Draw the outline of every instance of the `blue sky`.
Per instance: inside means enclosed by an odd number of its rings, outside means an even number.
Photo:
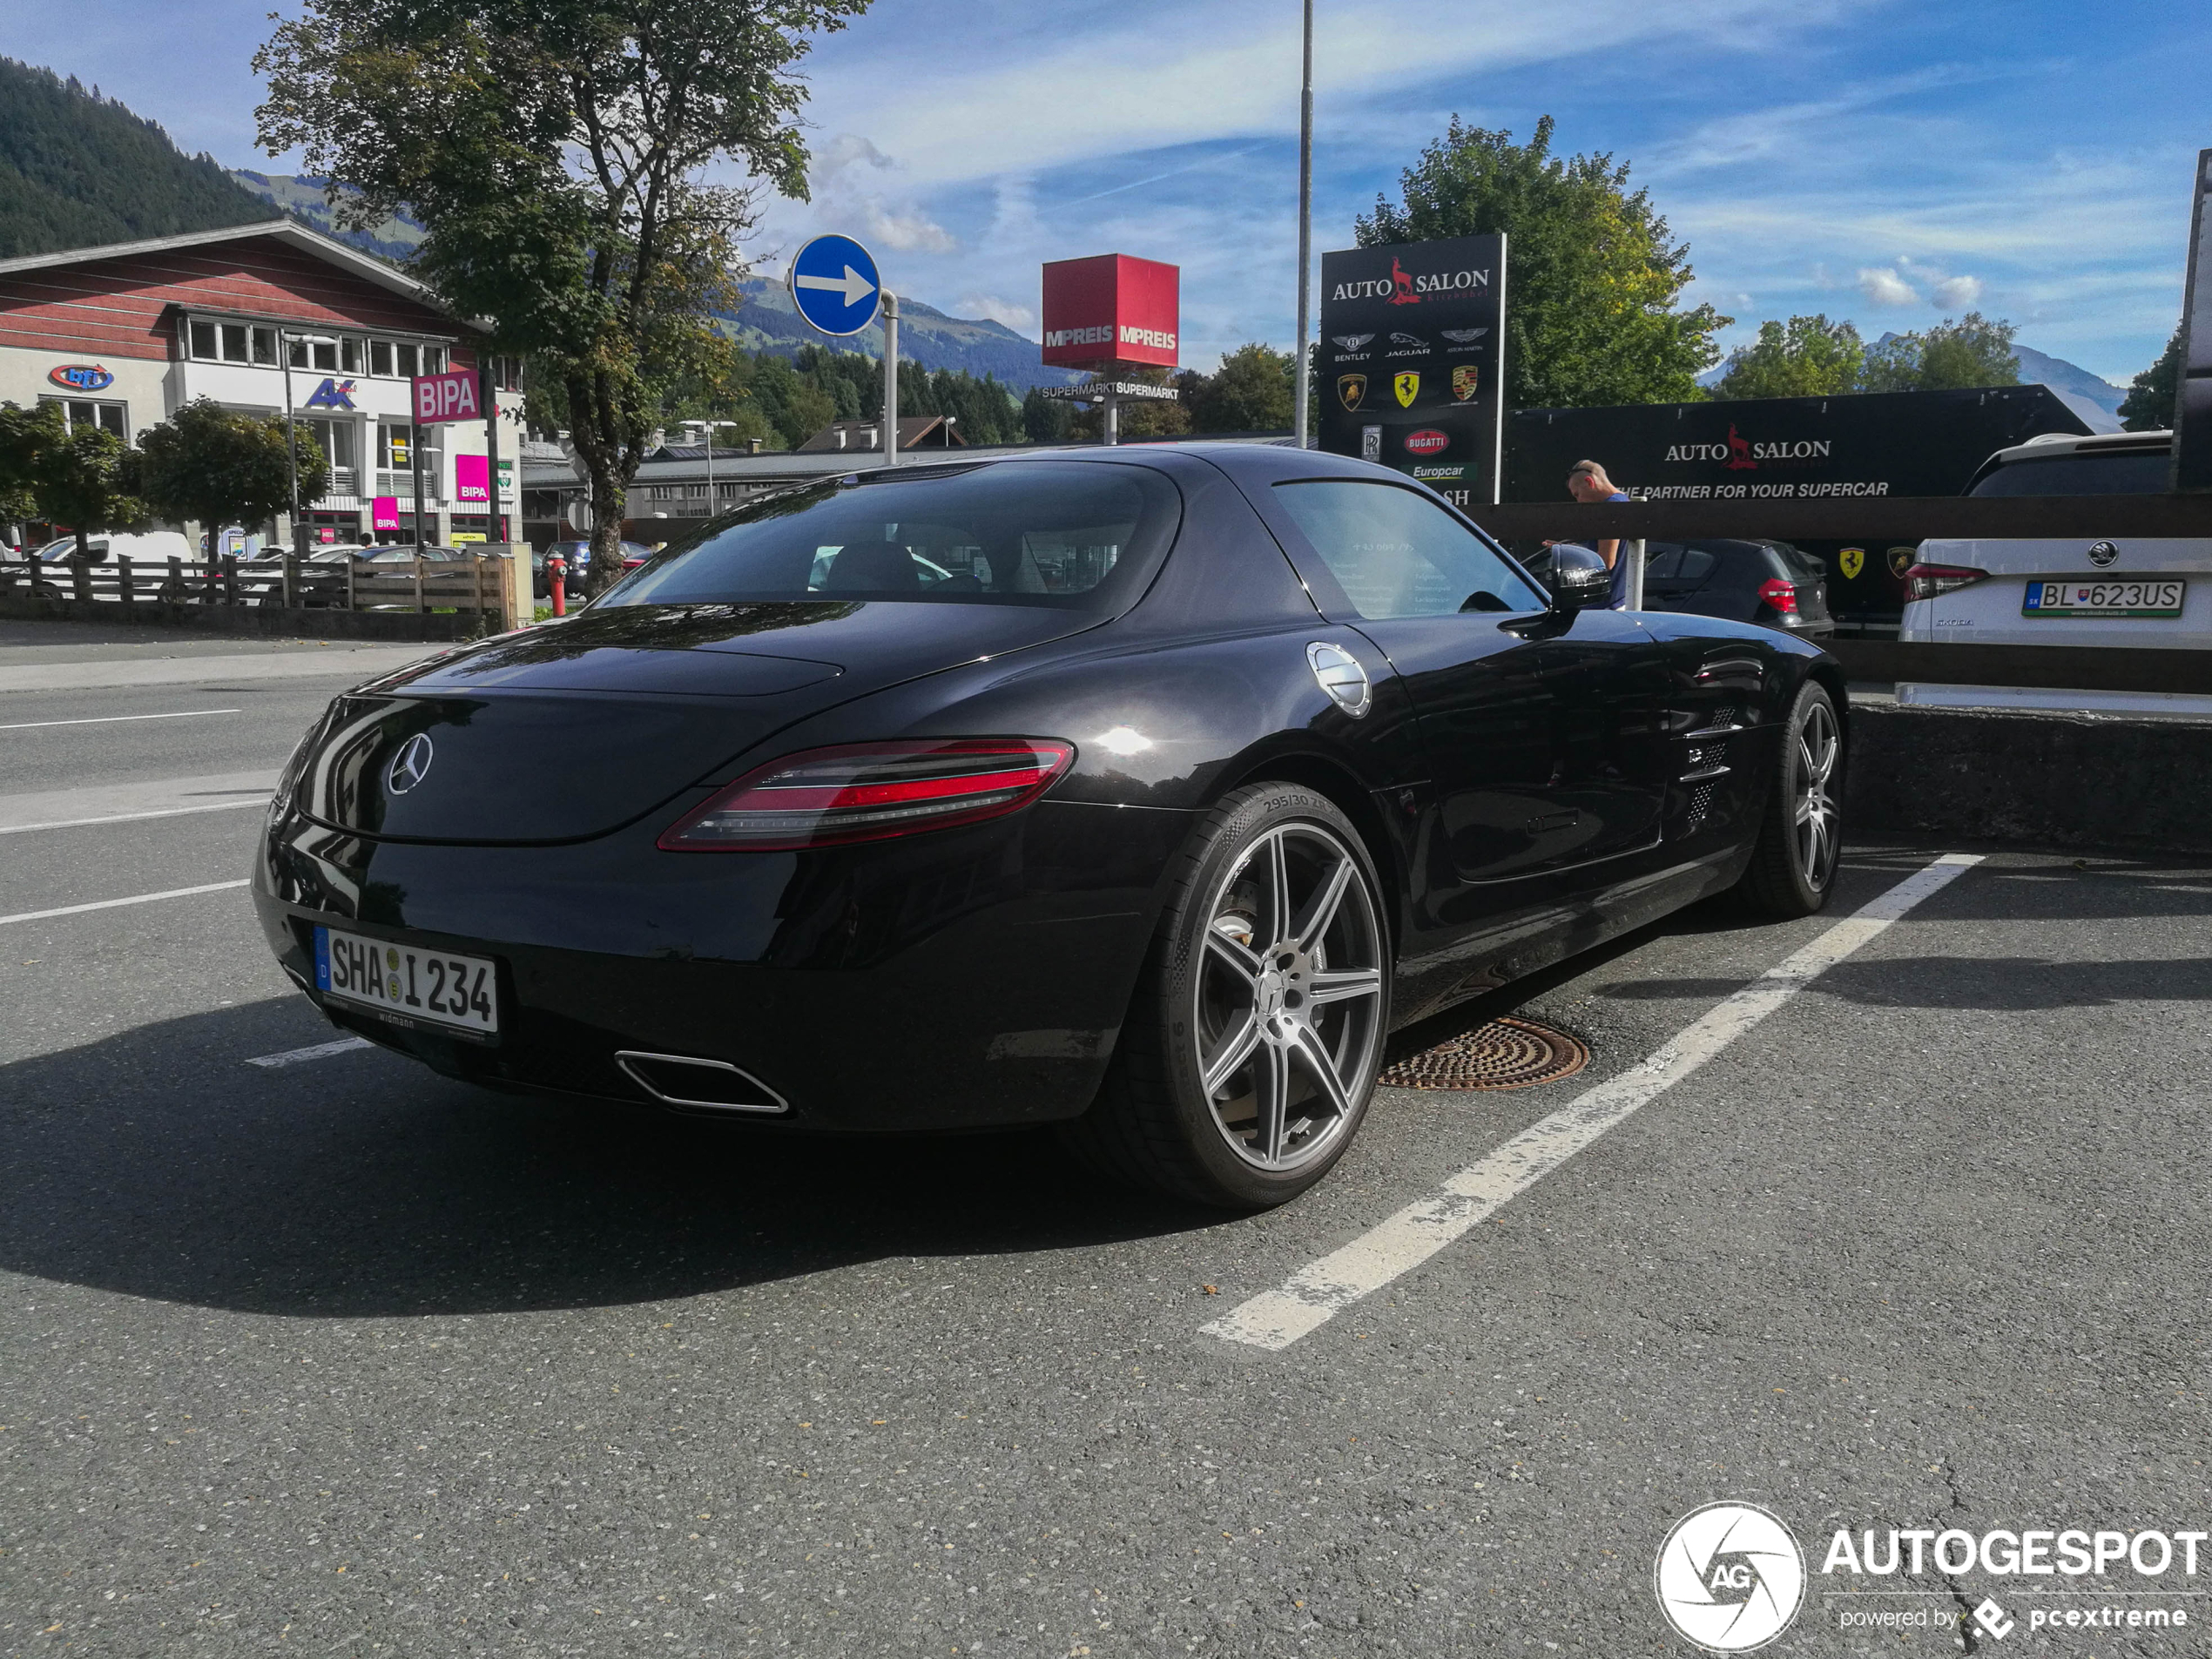
[[[1760,320],[1817,310],[1853,320],[1870,338],[1975,309],[2018,322],[2022,341],[2123,383],[2161,348],[2179,309],[2192,156],[2212,140],[2212,104],[2201,70],[2212,57],[2212,8],[2164,0],[1569,0],[1510,7],[1460,0],[1318,0],[1316,249],[1350,245],[1352,222],[1453,116],[1523,134],[1548,111],[1565,150],[1614,152],[1692,247],[1693,295],[1739,319],[1723,343],[1747,338]],[[1113,250],[1168,260],[1184,267],[1184,361],[1203,367],[1246,339],[1287,345],[1294,331],[1298,0],[880,0],[855,28],[823,40],[810,62],[817,185],[812,204],[772,203],[753,252],[770,273],[805,234],[835,228],[868,239],[900,291],[961,314],[990,314],[1033,334],[1041,261]],[[252,51],[266,31],[267,0],[83,0],[73,7],[10,7],[0,20],[0,52],[78,75],[231,165],[285,169],[253,150]]]

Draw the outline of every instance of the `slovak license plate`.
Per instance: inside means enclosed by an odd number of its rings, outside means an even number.
[[[489,960],[350,934],[327,927],[315,927],[315,972],[317,989],[334,998],[368,1008],[399,1024],[429,1024],[481,1040],[495,1037],[499,1030],[496,965]]]
[[[2028,582],[2026,585],[2022,615],[2031,617],[2132,618],[2178,618],[2182,613],[2185,582],[2178,579],[2098,578]]]

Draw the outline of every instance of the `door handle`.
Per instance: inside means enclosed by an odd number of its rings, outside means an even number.
[[[1525,826],[1525,833],[1533,835],[1546,833],[1572,827],[1579,819],[1579,809],[1569,808],[1562,812],[1531,818]]]

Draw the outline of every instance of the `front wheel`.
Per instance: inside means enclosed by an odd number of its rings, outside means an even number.
[[[1318,1182],[1343,1154],[1366,1113],[1379,1068],[1389,1004],[1388,936],[1375,867],[1355,829],[1327,798],[1293,784],[1260,784],[1231,793],[1209,817],[1185,851],[1109,1076],[1092,1111],[1067,1131],[1077,1151],[1109,1172],[1167,1194],[1218,1207],[1251,1211],[1282,1204]]]
[[[1817,913],[1826,906],[1839,860],[1844,750],[1834,703],[1826,689],[1809,680],[1793,701],[1753,856],[1738,889],[1754,909],[1774,917],[1799,917]]]

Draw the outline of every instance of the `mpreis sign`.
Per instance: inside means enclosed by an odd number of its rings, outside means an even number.
[[[1119,253],[1046,263],[1042,268],[1043,364],[1083,369],[1116,361],[1174,368],[1178,363],[1179,267]]]

